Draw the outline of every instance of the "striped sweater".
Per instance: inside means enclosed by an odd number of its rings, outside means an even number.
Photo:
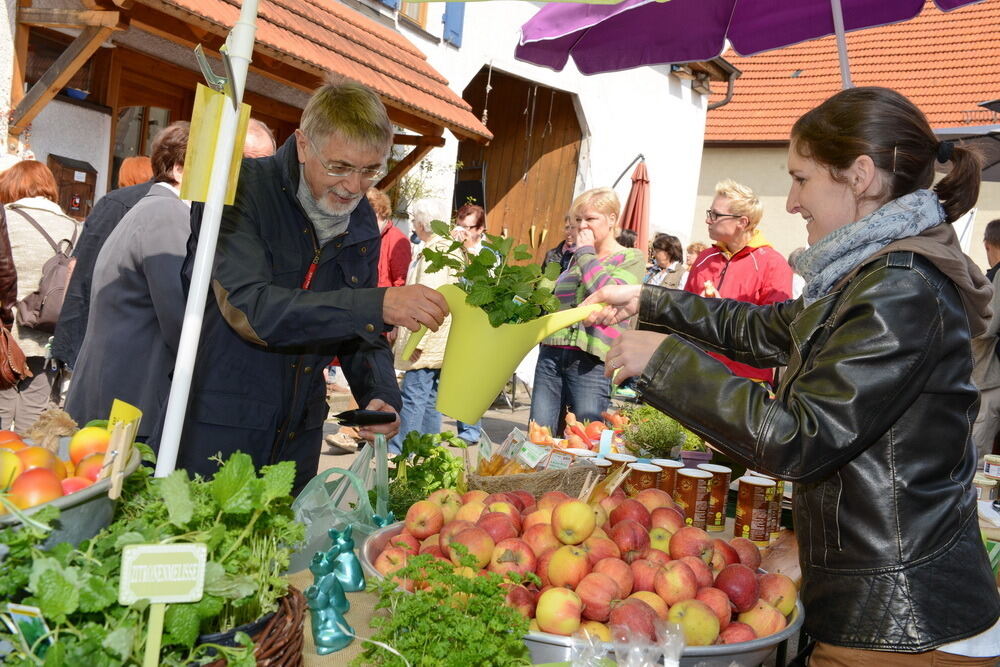
[[[606,285],[621,284],[640,284],[645,271],[645,261],[640,251],[632,248],[626,248],[621,252],[599,259],[593,246],[583,246],[576,249],[567,269],[559,277],[554,288],[554,293],[561,303],[561,311],[577,306],[589,295]],[[544,340],[542,344],[576,347],[603,360],[607,353],[613,340],[629,327],[629,321],[613,326],[584,327],[582,322],[561,330]]]

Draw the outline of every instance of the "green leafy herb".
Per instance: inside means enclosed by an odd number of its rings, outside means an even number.
[[[627,448],[634,453],[651,458],[671,458],[679,455],[679,450],[705,450],[706,448],[700,437],[693,433],[671,417],[648,405],[641,405],[621,410],[627,415],[629,422],[624,428],[622,436]]]
[[[452,565],[427,555],[415,557],[392,578],[372,582],[369,588],[380,596],[371,625],[375,632],[371,639],[391,647],[415,666],[448,667],[530,665],[530,656],[522,638],[528,630],[528,620],[505,603],[504,579],[496,573],[468,577],[456,572]],[[353,661],[353,665],[403,665],[403,661],[384,647],[369,642],[365,651]],[[404,592],[396,584],[403,579],[420,583],[415,593]],[[473,557],[464,554],[465,564],[472,565]],[[527,575],[533,582],[540,583],[535,575]],[[509,575],[517,583],[516,575]]]
[[[465,462],[450,453],[444,445],[466,448],[465,442],[452,433],[421,434],[417,431],[410,431],[404,438],[400,454],[390,460],[395,466],[389,470],[389,497],[388,508],[400,520],[412,504],[425,499],[434,491],[444,488],[452,488],[464,492]],[[372,506],[376,505],[376,490],[370,490],[369,495]]]
[[[483,238],[483,249],[475,256],[465,251],[462,241],[454,241],[446,250],[437,250],[432,247],[424,248],[423,253],[430,263],[426,271],[433,273],[447,268],[453,270],[459,279],[458,286],[467,293],[466,301],[469,305],[481,307],[486,313],[493,328],[508,323],[526,322],[560,309],[560,302],[551,291],[560,272],[559,263],[549,262],[543,270],[538,264],[512,264],[530,259],[532,254],[526,244],[514,245],[513,239],[487,234]],[[434,233],[444,238],[451,238],[452,227],[439,219],[430,223]]]

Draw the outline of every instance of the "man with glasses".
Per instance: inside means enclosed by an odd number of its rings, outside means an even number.
[[[791,299],[792,271],[785,258],[772,247],[758,228],[764,210],[756,193],[748,187],[728,179],[717,184],[712,206],[706,211],[706,223],[713,245],[699,253],[691,266],[684,289],[702,296],[727,298],[762,305]],[[773,381],[773,369],[759,368],[709,352],[715,357],[726,364],[733,373],[740,376],[769,382]]]
[[[383,104],[375,93],[355,83],[326,84],[314,93],[304,110],[299,128],[272,157],[243,161],[235,204],[224,209],[202,336],[177,467],[208,475],[218,466],[208,458],[221,451],[223,460],[237,449],[250,454],[258,466],[292,459],[297,465],[294,492],[298,492],[316,473],[328,409],[322,370],[337,356],[360,407],[397,413],[402,405],[389,346],[381,333],[396,325],[415,330],[422,324],[436,331],[447,313],[447,304],[438,292],[421,285],[377,288],[380,235],[375,215],[364,194],[383,177],[394,134]],[[379,432],[391,437],[399,427],[398,416],[393,423],[360,428],[359,435],[370,440]],[[198,231],[195,223],[184,272],[190,275]]]

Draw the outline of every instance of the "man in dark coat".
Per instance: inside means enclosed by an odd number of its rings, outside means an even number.
[[[399,412],[401,401],[389,346],[381,334],[393,326],[438,328],[448,311],[443,297],[436,291],[420,285],[377,288],[380,235],[374,214],[364,192],[383,175],[394,132],[381,102],[373,92],[357,84],[328,84],[317,90],[304,110],[300,127],[273,157],[243,161],[235,204],[225,208],[222,217],[209,296],[177,465],[190,473],[213,474],[218,465],[209,458],[221,452],[223,460],[238,449],[251,455],[258,466],[291,459],[297,463],[295,492],[316,474],[328,407],[322,370],[337,356],[359,405],[366,409]],[[196,248],[201,207],[196,207],[184,271],[190,277]],[[370,440],[379,432],[391,437],[399,428],[398,418],[391,424],[361,428],[360,435]]]

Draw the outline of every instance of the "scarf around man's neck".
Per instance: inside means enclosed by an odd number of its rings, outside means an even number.
[[[945,221],[945,213],[936,194],[932,190],[922,189],[889,202],[864,218],[835,230],[804,251],[797,263],[797,270],[807,282],[801,296],[807,306],[827,294],[841,278],[885,246],[896,240],[914,236]]]

